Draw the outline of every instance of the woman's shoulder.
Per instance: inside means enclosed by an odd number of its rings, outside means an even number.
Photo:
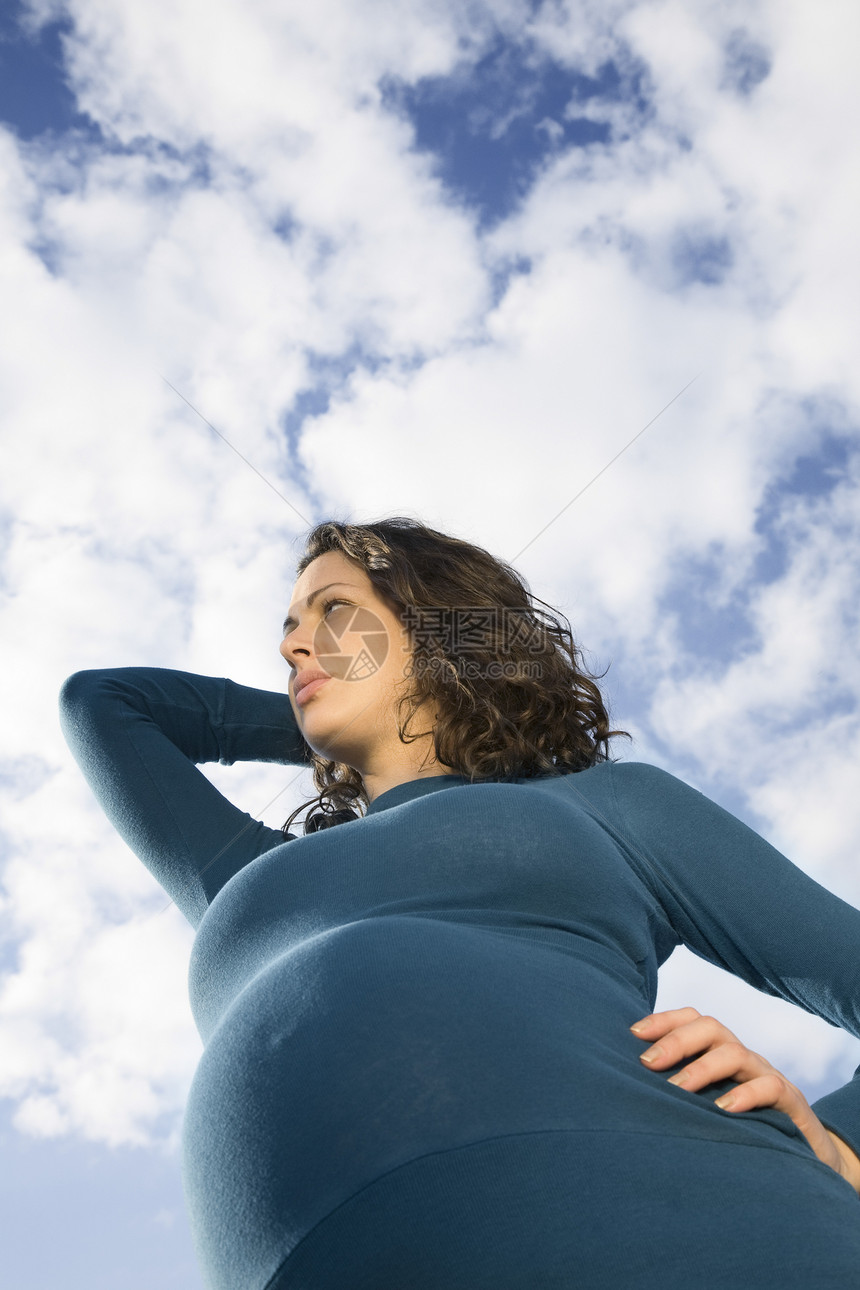
[[[683,780],[657,765],[641,761],[622,761],[606,760],[583,770],[526,781],[559,797],[569,795],[572,801],[582,807],[589,808],[598,816],[629,822],[661,816],[668,812],[676,816],[686,815],[709,803],[706,797]]]
[[[614,791],[659,790],[671,791],[676,786],[682,790],[693,791],[690,786],[669,771],[651,763],[629,760],[605,760],[585,769],[554,775],[543,776],[526,782],[564,786],[572,786],[583,792],[596,791],[610,792]]]

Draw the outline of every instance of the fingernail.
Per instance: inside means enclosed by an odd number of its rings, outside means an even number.
[[[689,1077],[686,1072],[682,1071],[668,1078],[668,1082],[672,1083],[675,1085],[682,1085],[687,1083]]]
[[[715,1105],[719,1106],[722,1109],[729,1109],[734,1104],[735,1100],[732,1094],[727,1094],[715,1101]]]
[[[635,1032],[637,1032],[645,1028],[647,1023],[644,1019],[630,1026],[630,1029]]]
[[[641,1060],[649,1064],[653,1062],[663,1055],[663,1049],[658,1045],[647,1050],[640,1055]]]

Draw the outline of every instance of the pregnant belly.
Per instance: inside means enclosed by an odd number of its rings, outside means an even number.
[[[614,968],[611,952],[585,941],[578,956],[527,939],[475,926],[415,917],[392,916],[361,921],[318,935],[270,963],[241,993],[212,1036],[191,1087],[184,1127],[184,1170],[190,1217],[200,1258],[215,1290],[263,1286],[295,1246],[318,1224],[364,1189],[409,1162],[504,1137],[544,1133],[666,1133],[689,1138],[764,1134],[792,1151],[799,1148],[770,1123],[739,1123],[705,1099],[675,1087],[637,1061],[642,1045],[627,1029],[648,1005]]]
[[[525,940],[474,927],[420,918],[392,917],[360,921],[317,936],[274,961],[245,989],[213,1035],[193,1081],[184,1124],[185,1181],[200,1256],[213,1267],[238,1262],[274,1268],[310,1228],[356,1192],[398,1166],[424,1155],[503,1135],[589,1125],[602,1087],[622,1065],[639,1076],[638,1043],[626,1028],[645,1009],[633,990],[594,965]],[[222,1215],[232,1215],[221,1247]]]

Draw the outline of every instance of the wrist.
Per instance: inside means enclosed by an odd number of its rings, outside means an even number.
[[[860,1159],[850,1146],[831,1130],[826,1129],[835,1146],[842,1162],[841,1174],[851,1185],[860,1197]]]

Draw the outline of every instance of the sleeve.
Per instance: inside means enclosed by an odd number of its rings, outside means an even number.
[[[613,765],[613,781],[630,860],[657,899],[676,934],[691,951],[761,990],[791,1002],[860,1038],[860,912],[818,884],[740,820],[667,772],[644,764],[620,763]],[[815,1114],[860,1156],[860,1068],[852,1081],[814,1104]]]
[[[253,761],[309,765],[309,752],[296,723],[287,695],[249,688],[228,680],[157,668],[78,671],[65,682],[60,695],[61,724],[65,738],[93,792],[112,824],[193,925],[197,924],[216,893],[237,871],[261,854],[289,839],[233,806],[196,767],[195,763]]]

